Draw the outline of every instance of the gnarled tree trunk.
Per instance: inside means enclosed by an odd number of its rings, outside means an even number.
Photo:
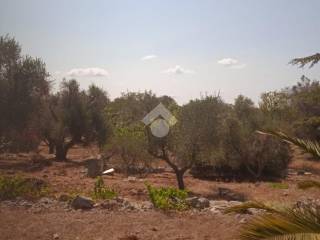
[[[176,170],[175,172],[177,180],[178,186],[178,187],[180,190],[184,190],[185,188],[185,186],[183,176],[185,172],[184,170]]]
[[[67,159],[67,153],[70,148],[74,145],[74,141],[71,141],[67,143],[60,143],[60,142],[55,144],[55,151],[56,149],[55,155],[57,160],[62,161],[66,161]]]

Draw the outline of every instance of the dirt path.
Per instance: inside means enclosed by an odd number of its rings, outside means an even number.
[[[73,211],[69,212],[63,211],[58,211],[34,214],[29,212],[22,208],[1,207],[0,212],[0,239],[7,240],[32,240],[39,239],[44,240],[55,239],[72,240],[111,240],[115,239],[134,240],[189,240],[222,240],[235,239],[238,227],[234,227],[238,221],[234,216],[228,216],[222,215],[216,216],[201,213],[167,214],[158,211],[138,212],[125,212]]]

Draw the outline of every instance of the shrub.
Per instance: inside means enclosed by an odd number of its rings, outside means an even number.
[[[191,173],[196,177],[215,178],[229,180],[272,180],[283,177],[291,158],[288,144],[273,138],[270,136],[262,136],[255,133],[245,134],[240,128],[238,132],[230,128],[230,132],[226,135],[224,143],[221,149],[222,155],[221,153],[211,162],[198,164],[192,169]]]
[[[111,199],[117,196],[117,195],[116,191],[110,188],[106,187],[104,183],[103,178],[99,176],[99,177],[96,178],[96,181],[94,187],[93,198],[96,199]]]
[[[148,184],[146,184],[148,191],[149,197],[151,201],[155,207],[164,210],[176,210],[180,211],[188,209],[188,204],[186,203],[186,199],[189,193],[185,190],[180,190],[175,188],[169,187],[154,187]]]
[[[124,172],[127,176],[138,173],[142,174],[150,169],[150,156],[147,151],[148,147],[147,146],[146,138],[144,130],[144,126],[141,122],[137,124],[133,124],[129,126],[119,126],[114,129],[114,133],[112,138],[108,143],[105,148],[105,152],[107,153],[111,152],[119,156],[116,162],[114,167],[121,172]]]
[[[47,195],[49,192],[48,186],[42,180],[31,178],[26,178],[26,179],[18,176],[10,177],[4,176],[0,176],[0,200],[3,200],[14,199],[18,197],[28,198],[32,199],[41,197]]]

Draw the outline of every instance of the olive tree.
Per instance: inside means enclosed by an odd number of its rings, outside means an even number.
[[[43,138],[47,141],[50,148],[55,151],[56,159],[61,160],[66,160],[67,153],[70,148],[76,144],[88,144],[95,141],[101,146],[104,144],[109,133],[108,130],[107,120],[104,115],[104,109],[108,101],[106,93],[100,89],[94,86],[90,87],[87,94],[85,91],[80,91],[79,86],[76,80],[63,80],[60,91],[56,94],[51,96],[47,103],[47,105],[44,109],[46,112],[43,117],[43,121],[42,130]]]
[[[0,116],[0,137],[6,141],[11,141],[10,148],[18,150],[29,150],[29,147],[33,148],[38,146],[38,120],[41,113],[40,109],[44,100],[48,96],[50,86],[49,75],[46,70],[45,64],[40,59],[21,55],[21,48],[19,44],[15,39],[8,36],[0,37]]]
[[[177,119],[177,123],[171,128],[169,134],[162,138],[160,138],[153,136],[149,126],[147,127],[149,146],[149,153],[156,157],[164,160],[172,169],[175,173],[179,189],[185,189],[184,175],[193,165],[199,161],[210,158],[213,153],[213,150],[221,144],[221,134],[220,127],[223,121],[227,106],[223,102],[219,96],[207,96],[200,99],[193,100],[183,106],[170,109]]]

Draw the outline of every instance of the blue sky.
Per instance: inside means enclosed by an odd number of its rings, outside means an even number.
[[[295,57],[310,55],[319,51],[320,45],[320,24],[319,19],[320,1],[316,0],[301,1],[291,0],[236,0],[230,1],[200,0],[196,1],[176,0],[96,1],[57,0],[53,1],[39,0],[18,1],[14,0],[0,0],[0,35],[9,34],[17,39],[23,47],[23,53],[42,58],[46,62],[48,70],[56,81],[56,88],[63,77],[78,79],[82,88],[87,88],[90,83],[94,83],[108,91],[112,98],[118,96],[124,91],[142,91],[149,88],[158,94],[172,95],[180,104],[206,93],[220,93],[227,102],[232,102],[237,95],[244,94],[257,102],[262,92],[278,89],[295,84],[303,74],[313,79],[319,79],[320,66],[302,69],[288,65],[289,60]]]

